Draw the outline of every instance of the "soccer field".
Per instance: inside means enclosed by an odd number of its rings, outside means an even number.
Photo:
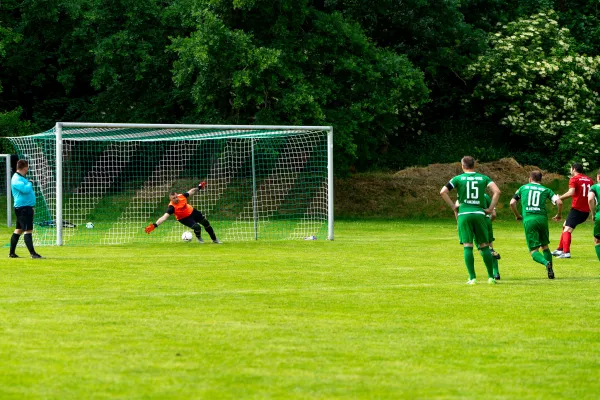
[[[498,285],[487,285],[481,256],[475,255],[479,285],[469,286],[453,221],[337,221],[335,241],[230,242],[220,245],[189,243],[94,247],[38,247],[45,260],[3,258],[0,267],[0,399],[162,398],[166,399],[313,398],[437,398],[574,399],[599,398],[600,378],[600,263],[595,256],[589,221],[573,233],[572,260],[555,260],[556,280],[548,280],[544,267],[530,260],[521,226],[518,222],[499,222],[494,225],[502,279]],[[551,248],[557,243],[561,225],[551,223]],[[3,227],[4,243],[8,242],[10,230]],[[25,257],[25,248],[17,249]]]

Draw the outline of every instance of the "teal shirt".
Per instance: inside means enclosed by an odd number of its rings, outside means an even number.
[[[11,180],[11,188],[12,194],[14,201],[14,207],[16,208],[28,206],[34,207],[36,203],[36,199],[35,194],[32,183],[23,176],[16,172],[13,176]]]

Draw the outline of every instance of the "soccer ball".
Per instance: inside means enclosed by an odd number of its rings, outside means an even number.
[[[188,242],[192,240],[192,233],[188,231],[184,232],[183,231],[182,237],[181,235],[182,240]]]
[[[87,222],[85,226],[86,226],[87,229],[92,229],[94,228],[94,224],[91,222]]]

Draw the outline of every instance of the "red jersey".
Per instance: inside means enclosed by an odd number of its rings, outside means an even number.
[[[176,205],[172,202],[169,203],[169,208],[173,206],[175,216],[177,220],[180,220],[187,217],[191,215],[193,211],[193,207],[187,203],[187,198],[184,194],[180,194],[176,196],[179,198],[179,202]]]
[[[594,183],[590,178],[582,174],[578,174],[570,179],[569,184],[569,188],[575,188],[572,203],[572,208],[582,212],[590,212],[588,201],[588,195],[590,188]]]

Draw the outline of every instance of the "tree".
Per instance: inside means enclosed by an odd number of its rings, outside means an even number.
[[[598,72],[600,65],[600,58],[575,53],[575,43],[567,28],[559,26],[556,12],[551,10],[544,13],[535,14],[528,18],[523,18],[500,27],[501,31],[490,35],[490,49],[469,67],[470,77],[477,79],[472,98],[483,105],[487,116],[498,119],[499,123],[510,128],[513,135],[525,138],[532,148],[542,145],[555,149],[560,145],[564,155],[581,156],[582,138],[591,135],[591,122],[595,118],[597,103]],[[556,160],[563,163],[568,159]]]
[[[413,66],[406,57],[377,47],[366,37],[358,24],[348,22],[340,12],[326,13],[307,0],[282,0],[276,8],[268,1],[226,1],[195,2],[197,6],[189,23],[194,30],[189,37],[174,38],[170,49],[178,56],[173,69],[175,82],[181,90],[191,93],[195,108],[193,116],[197,120],[239,123],[335,125],[336,167],[343,172],[352,164],[365,169],[376,160],[380,150],[401,125],[413,122],[404,110],[417,108],[426,101],[428,92],[421,71]]]

